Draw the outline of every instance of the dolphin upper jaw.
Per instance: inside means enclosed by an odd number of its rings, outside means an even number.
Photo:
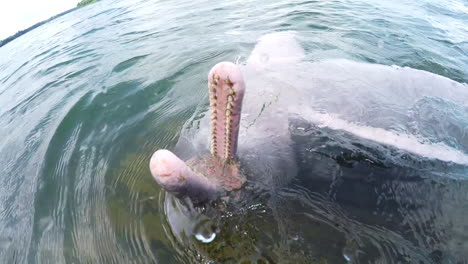
[[[212,155],[224,160],[233,159],[236,154],[242,106],[242,102],[245,90],[245,84],[240,70],[238,66],[230,62],[222,62],[215,65],[210,71],[208,75],[208,84],[210,101],[211,123],[210,150]]]

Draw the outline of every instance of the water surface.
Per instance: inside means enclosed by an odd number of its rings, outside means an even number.
[[[460,83],[466,83],[468,74],[468,8],[464,1],[343,1],[207,1],[110,1],[104,0],[57,18],[0,48],[0,230],[0,263],[205,263],[213,259],[222,262],[240,260],[243,252],[251,262],[260,259],[274,263],[344,263],[350,260],[355,263],[463,263],[468,261],[467,170],[465,165],[417,160],[409,166],[380,157],[371,150],[365,155],[345,145],[354,139],[333,130],[322,129],[297,120],[293,136],[301,163],[299,177],[280,192],[280,201],[273,206],[268,202],[237,205],[245,210],[222,220],[219,240],[228,243],[221,252],[201,244],[194,248],[176,239],[167,221],[164,205],[166,195],[151,178],[148,168],[149,157],[158,148],[174,148],[184,124],[207,99],[206,74],[212,65],[223,60],[244,61],[261,35],[277,31],[295,31],[306,52],[306,61],[340,58],[389,65],[407,66],[444,76]],[[443,109],[433,120],[449,120],[438,127],[418,128],[438,137],[448,131],[461,131],[449,145],[468,154],[468,105],[428,98],[415,113]],[[336,148],[309,152],[328,138],[336,139]],[[329,178],[313,178],[321,169]]]

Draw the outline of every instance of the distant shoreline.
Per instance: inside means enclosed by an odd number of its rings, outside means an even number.
[[[16,33],[15,34],[0,41],[0,47],[1,47],[12,41],[17,38],[34,29],[40,26],[57,18],[64,15],[69,13],[77,9],[78,9],[78,7],[74,7],[76,8],[73,8],[53,16],[46,20],[39,22],[28,28],[27,29],[21,30]]]
[[[34,29],[61,16],[62,16],[71,12],[81,7],[97,2],[99,0],[81,0],[77,5],[77,7],[68,10],[53,16],[46,20],[39,22],[28,28],[23,30],[18,31],[17,33],[2,40],[0,40],[0,48],[10,42],[17,38]]]

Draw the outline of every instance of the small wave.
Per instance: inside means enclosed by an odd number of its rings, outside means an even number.
[[[141,60],[147,57],[149,55],[140,55],[142,56],[137,56],[119,63],[113,68],[112,72],[118,73],[123,71],[131,67],[137,63]]]

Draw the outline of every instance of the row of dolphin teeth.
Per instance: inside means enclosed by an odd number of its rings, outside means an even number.
[[[216,94],[216,89],[217,81],[219,80],[219,76],[218,75],[214,75],[212,80],[209,86],[210,99],[211,117],[211,130],[212,128],[211,135],[212,135],[211,142],[211,151],[212,155],[216,156],[217,154],[217,150],[216,125],[217,118],[216,113],[217,115],[216,104],[217,97]]]
[[[224,148],[224,159],[232,158],[230,153],[231,145],[232,119],[232,113],[234,106],[234,98],[235,92],[233,89],[233,84],[228,78],[225,81],[228,87],[228,92],[226,108],[225,115],[225,130],[224,137],[225,135]],[[217,155],[217,137],[216,139],[217,131],[217,108],[216,110],[217,102],[217,98],[216,89],[220,78],[218,74],[214,74],[211,81],[209,85],[210,102],[211,114],[211,136],[212,134],[211,143],[211,151],[212,155]]]
[[[227,96],[227,100],[225,116],[226,116],[225,122],[226,126],[225,139],[226,137],[225,144],[225,153],[224,158],[227,159],[232,158],[231,155],[230,151],[231,147],[231,142],[232,122],[231,124],[232,118],[232,109],[234,105],[234,99],[233,97],[235,93],[233,89],[233,84],[229,79],[225,79],[227,80],[225,81],[228,86],[228,91],[229,95]]]

